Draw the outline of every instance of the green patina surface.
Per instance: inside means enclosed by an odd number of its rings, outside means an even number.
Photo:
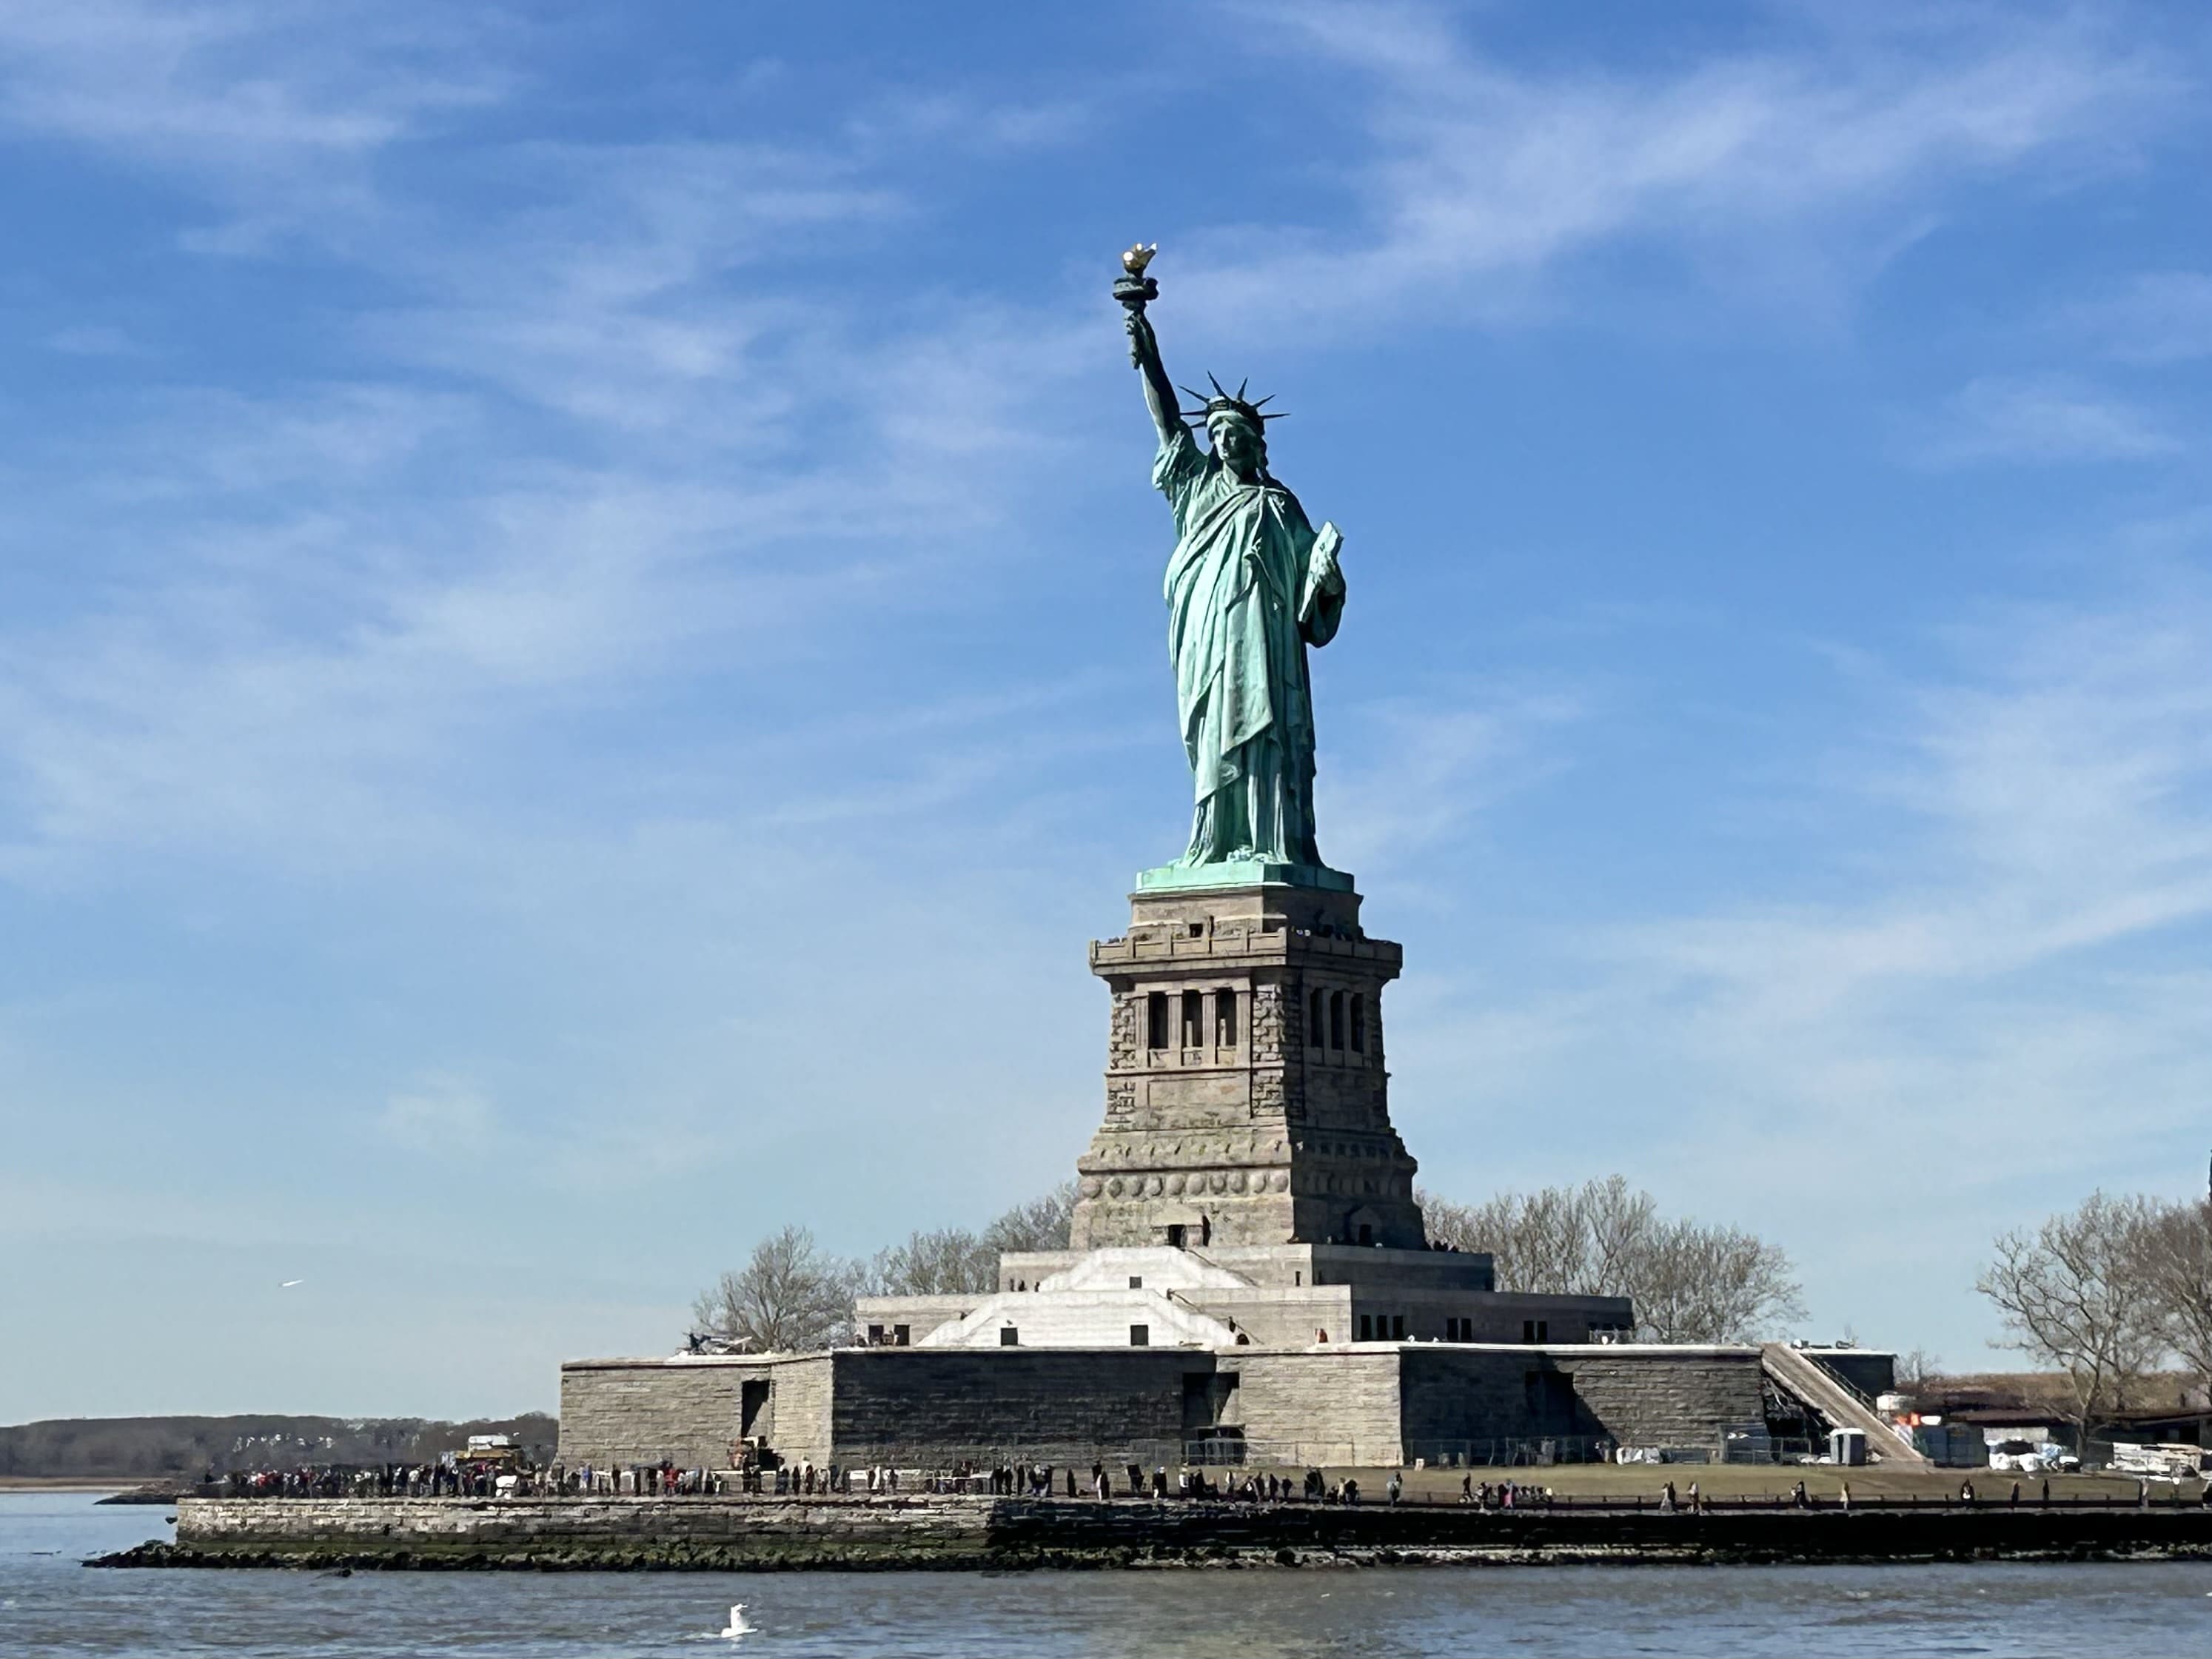
[[[1352,876],[1325,866],[1246,859],[1200,864],[1177,863],[1139,872],[1135,880],[1139,891],[1184,890],[1281,884],[1345,892],[1354,890]]]
[[[1346,598],[1334,525],[1313,526],[1297,496],[1268,471],[1265,422],[1274,416],[1218,384],[1200,412],[1211,447],[1202,449],[1186,422],[1145,310],[1158,285],[1141,273],[1149,252],[1132,249],[1115,295],[1127,308],[1132,353],[1159,437],[1152,481],[1168,500],[1177,536],[1164,580],[1181,733],[1194,784],[1194,817],[1186,850],[1174,866],[1140,875],[1140,889],[1229,886],[1261,880],[1350,891],[1351,878],[1325,866],[1316,845],[1313,803],[1316,742],[1306,652],[1335,635]]]

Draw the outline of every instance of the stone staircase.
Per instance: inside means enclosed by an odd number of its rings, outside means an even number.
[[[1801,1403],[1819,1413],[1833,1428],[1857,1428],[1867,1434],[1869,1456],[1892,1467],[1930,1468],[1934,1465],[1922,1452],[1902,1438],[1890,1424],[1874,1410],[1869,1401],[1806,1354],[1784,1343],[1766,1343],[1761,1346],[1762,1366],[1767,1376]]]

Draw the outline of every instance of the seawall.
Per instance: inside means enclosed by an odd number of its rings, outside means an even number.
[[[926,1569],[1133,1565],[1177,1563],[1273,1564],[1583,1561],[1746,1563],[1998,1559],[2212,1559],[2212,1511],[2198,1508],[1742,1510],[1672,1515],[1625,1510],[1481,1511],[1457,1505],[1357,1506],[917,1496],[836,1500],[697,1497],[666,1499],[181,1499],[176,1540],[104,1558],[100,1565],[577,1570]]]

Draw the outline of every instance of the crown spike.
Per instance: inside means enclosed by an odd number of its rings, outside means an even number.
[[[1208,378],[1217,395],[1224,398],[1229,395],[1223,387],[1216,376],[1209,369]]]

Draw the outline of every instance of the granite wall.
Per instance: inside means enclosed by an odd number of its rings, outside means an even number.
[[[990,1461],[1002,1455],[1066,1465],[1127,1454],[1151,1463],[1179,1442],[1185,1428],[1186,1377],[1211,1378],[1217,1358],[1212,1352],[1163,1347],[1115,1349],[892,1349],[842,1351],[834,1355],[835,1396],[830,1415],[836,1461],[847,1463],[887,1462],[931,1463],[965,1456]]]
[[[1714,1446],[1725,1426],[1764,1421],[1760,1356],[1755,1348],[1677,1348],[1650,1352],[1597,1350],[1590,1355],[1559,1358],[1559,1368],[1571,1375],[1580,1417],[1590,1425],[1585,1431],[1602,1434],[1626,1446]]]
[[[1400,1442],[1400,1350],[1395,1347],[1346,1348],[1282,1352],[1251,1350],[1221,1356],[1222,1370],[1237,1374],[1236,1423],[1257,1458],[1293,1464],[1391,1463],[1398,1459]]]
[[[988,1498],[917,1496],[856,1502],[771,1498],[570,1499],[181,1499],[178,1510],[177,1542],[205,1552],[310,1556],[359,1552],[377,1556],[407,1552],[434,1565],[441,1558],[485,1559],[512,1553],[558,1559],[564,1551],[649,1552],[645,1565],[670,1565],[686,1550],[726,1551],[772,1563],[777,1557],[839,1551],[864,1562],[872,1553],[918,1550],[957,1554],[982,1548],[993,1502]]]
[[[921,1498],[835,1501],[693,1498],[611,1502],[518,1500],[180,1500],[177,1544],[151,1543],[100,1565],[160,1565],[752,1569],[801,1567],[921,1568],[1134,1564],[1161,1559],[1240,1559],[1250,1563],[1359,1559],[1488,1560],[1844,1561],[1959,1559],[2212,1559],[2212,1512],[2193,1504],[2094,1510],[1928,1504],[1885,1510],[1714,1510],[1695,1516],[1651,1510],[1482,1511],[1454,1504],[1233,1504]],[[1050,1605],[1050,1585],[1039,1585],[1040,1605]]]
[[[699,1356],[675,1358],[569,1361],[562,1367],[559,1457],[568,1467],[659,1462],[665,1457],[685,1467],[728,1468],[731,1443],[741,1435],[744,1384],[752,1382],[767,1393],[751,1428],[787,1456],[823,1460],[827,1449],[830,1355],[811,1355],[775,1359]]]
[[[1285,1349],[860,1348],[783,1359],[716,1358],[575,1362],[563,1367],[561,1455],[569,1466],[672,1460],[684,1466],[727,1467],[748,1382],[767,1392],[754,1427],[786,1461],[939,1466],[963,1458],[1039,1460],[1060,1465],[1172,1461],[1185,1437],[1241,1434],[1257,1459],[1293,1464],[1383,1464],[1442,1453],[1452,1443],[1551,1437],[1607,1437],[1625,1445],[1714,1446],[1724,1427],[1762,1419],[1759,1352],[1747,1348],[1480,1347],[1425,1343]]]
[[[1212,1352],[1167,1347],[1119,1349],[855,1349],[775,1360],[714,1358],[570,1362],[562,1367],[561,1457],[569,1467],[671,1460],[687,1467],[725,1468],[738,1433],[744,1383],[764,1385],[769,1395],[754,1429],[785,1462],[924,1464],[1013,1457],[1064,1464],[1122,1452],[1147,1462],[1171,1459],[1187,1428],[1187,1376],[1211,1378],[1216,1368]]]
[[[1403,1431],[1410,1455],[1426,1455],[1428,1445],[1495,1438],[1606,1437],[1625,1445],[1713,1446],[1726,1425],[1761,1420],[1760,1361],[1756,1349],[1492,1349],[1415,1346],[1403,1350]]]

